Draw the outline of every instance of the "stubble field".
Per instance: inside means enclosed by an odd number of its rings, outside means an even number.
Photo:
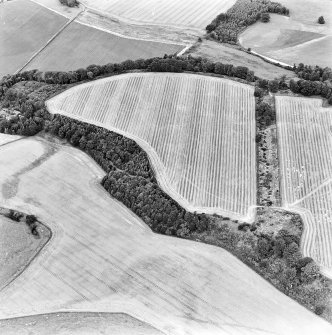
[[[206,25],[210,23],[218,14],[225,12],[234,4],[236,0],[223,0],[219,1],[209,0],[202,1],[198,0],[184,1],[172,0],[167,1],[165,0],[154,1],[146,0],[129,0],[125,1],[117,0],[85,0],[81,1],[86,5],[102,12],[138,23],[146,23],[160,25],[166,25],[182,27],[190,27],[204,29]]]
[[[153,165],[158,181],[164,190],[188,210],[209,213],[216,213],[252,222],[254,213],[251,207],[256,204],[255,129],[255,106],[252,87],[228,80],[197,75],[162,73],[137,73],[117,76],[77,86],[47,101],[49,112],[61,114],[113,130],[133,139],[147,151]]]
[[[281,160],[282,184],[282,196],[283,206],[300,213],[304,219],[305,231],[302,240],[302,246],[304,254],[313,258],[323,269],[328,276],[332,277],[332,166],[332,139],[331,135],[332,123],[332,109],[322,108],[322,101],[318,99],[300,98],[276,96],[277,118],[279,137]]]
[[[207,334],[211,335],[220,334],[234,335],[245,334],[311,334],[315,331],[322,335],[331,334],[332,326],[281,293],[242,263],[223,249],[198,243],[155,234],[126,208],[111,198],[99,184],[104,172],[84,153],[76,149],[59,145],[35,138],[31,138],[11,143],[0,149],[0,186],[12,192],[0,192],[0,205],[36,214],[42,222],[47,222],[53,233],[51,240],[29,267],[10,285],[0,292],[0,319],[62,311],[126,313],[168,334]],[[3,173],[12,161],[14,178]],[[15,328],[15,320],[10,324]]]

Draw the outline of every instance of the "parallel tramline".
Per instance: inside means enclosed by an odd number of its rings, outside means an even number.
[[[322,108],[322,102],[318,99],[311,99],[276,96],[277,116],[281,159],[282,183],[282,195],[283,205],[302,214],[306,227],[306,232],[303,238],[303,250],[307,255],[312,257],[328,271],[332,270],[332,198],[331,194],[332,180],[332,139],[331,135],[332,117],[331,109]]]
[[[166,1],[166,0],[153,1],[147,0],[128,0],[124,1],[120,0],[82,0],[83,3],[96,9],[103,12],[126,19],[128,19],[132,22],[166,25],[190,27],[204,29],[206,25],[212,21],[217,14],[227,11],[235,2],[235,0],[223,0],[219,1],[211,0],[200,1],[200,0],[183,1],[173,0]]]
[[[121,75],[78,86],[50,99],[47,103],[50,112],[62,114],[116,131],[133,139],[145,149],[148,153],[160,184],[167,193],[189,210],[193,211],[224,214],[236,218],[250,220],[249,209],[255,205],[256,194],[255,153],[255,130],[253,89],[249,86],[222,79],[194,75],[172,74],[150,74],[146,73]]]

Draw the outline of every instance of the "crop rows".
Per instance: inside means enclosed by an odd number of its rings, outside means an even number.
[[[234,4],[236,0],[220,0],[222,1],[208,0],[203,1],[197,0],[185,0],[181,1],[175,0],[163,0],[159,1],[149,0],[129,0],[125,1],[119,0],[97,0],[99,1],[84,0],[83,3],[97,9],[123,18],[141,22],[156,24],[179,26],[183,26],[199,28],[203,29],[217,14],[224,12]]]
[[[249,219],[249,207],[255,205],[256,197],[255,148],[254,138],[255,132],[253,89],[249,86],[215,78],[194,75],[164,74],[145,74],[122,75],[78,86],[55,97],[47,102],[50,112],[61,114],[101,126],[125,135],[133,139],[147,151],[151,160],[161,187],[188,210],[201,212],[225,214],[235,218]]]
[[[278,127],[280,143],[282,181],[282,195],[283,205],[299,212],[303,212],[303,217],[306,227],[306,232],[303,239],[303,252],[313,258],[326,269],[332,269],[332,199],[331,195],[332,179],[332,142],[331,135],[332,115],[331,110],[322,108],[322,100],[286,97],[276,97]]]
[[[110,197],[98,184],[104,173],[83,151],[67,146],[61,146],[35,138],[21,140],[8,145],[6,151],[0,149],[0,189],[7,183],[7,177],[3,175],[13,161],[21,173],[11,175],[18,185],[16,194],[6,200],[0,191],[0,205],[5,202],[11,208],[33,213],[52,230],[52,238],[26,270],[10,285],[0,292],[0,319],[65,311],[126,313],[157,328],[165,334],[179,335],[188,334],[196,335],[207,334],[236,335],[259,334],[293,334],[295,329],[302,335],[310,335],[316,332],[320,335],[331,334],[332,326],[284,295],[238,259],[222,249],[204,244],[152,233],[148,227],[125,207]],[[40,159],[30,148],[53,153],[41,164],[34,164]],[[148,334],[141,328],[141,334]],[[42,333],[53,334],[48,330]],[[279,322],[275,322],[277,314]],[[124,334],[116,331],[111,333]],[[0,325],[2,331],[2,319]]]

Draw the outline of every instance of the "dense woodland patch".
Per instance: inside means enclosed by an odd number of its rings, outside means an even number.
[[[266,0],[239,0],[225,13],[219,14],[206,28],[209,37],[221,42],[236,43],[239,35],[245,28],[260,20],[263,22],[268,22],[270,18],[268,13],[275,13],[285,15],[289,15],[289,10],[284,6],[279,3]]]
[[[256,222],[252,225],[220,217],[188,212],[162,191],[157,182],[152,168],[146,154],[134,141],[123,136],[96,126],[81,122],[60,115],[52,116],[47,112],[44,101],[77,83],[104,76],[114,75],[133,70],[179,72],[187,71],[211,73],[236,77],[251,84],[255,81],[256,107],[259,129],[263,130],[275,122],[274,109],[264,98],[268,93],[280,90],[289,90],[288,85],[283,79],[268,81],[257,78],[248,68],[219,63],[212,63],[200,58],[186,58],[166,57],[146,60],[128,61],[118,64],[108,64],[104,66],[91,65],[86,69],[81,69],[67,73],[61,72],[50,72],[42,73],[34,70],[3,78],[0,83],[0,107],[18,111],[18,116],[2,116],[0,120],[0,132],[30,136],[44,130],[65,139],[91,156],[107,172],[101,184],[114,197],[122,202],[142,219],[156,232],[200,241],[222,247],[234,254],[283,292],[318,314],[322,314],[326,308],[330,292],[329,281],[319,273],[319,269],[312,259],[301,255],[299,247],[303,227],[299,216],[266,208],[258,211]]]

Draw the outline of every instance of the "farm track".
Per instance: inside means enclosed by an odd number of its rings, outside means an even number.
[[[302,239],[302,249],[304,254],[311,257],[323,268],[323,272],[332,278],[332,191],[332,141],[330,131],[332,123],[332,116],[331,109],[322,108],[322,101],[318,99],[312,99],[276,96],[277,120],[280,144],[280,163],[282,175],[282,183],[281,187],[283,203],[283,207],[301,214],[306,227]]]
[[[67,23],[62,27],[61,27],[59,31],[54,34],[47,42],[47,43],[38,50],[22,67],[15,72],[16,73],[18,73],[24,70],[38,55],[58,37],[70,24],[76,20],[76,19],[85,9],[81,10],[83,11],[77,13],[73,18],[69,19]],[[39,5],[41,5],[35,2],[33,2]]]
[[[264,334],[311,334],[317,330],[320,335],[331,334],[332,326],[319,318],[281,293],[237,259],[222,249],[198,243],[155,234],[135,216],[106,193],[98,183],[105,173],[84,153],[71,147],[57,146],[57,150],[49,159],[20,177],[18,192],[11,199],[4,199],[0,192],[0,204],[15,209],[34,213],[51,228],[53,235],[47,246],[25,271],[13,282],[0,292],[0,319],[64,311],[126,313],[148,323],[167,334],[245,335]],[[4,182],[3,173],[10,162],[14,162],[13,171],[21,170],[45,152],[46,141],[29,138],[11,144],[0,151],[0,185]]]
[[[166,192],[188,210],[222,215],[251,222],[255,217],[249,207],[256,205],[255,160],[255,146],[254,101],[252,87],[223,79],[191,75],[139,73],[117,76],[78,86],[63,93],[46,102],[51,113],[64,115],[100,126],[122,134],[133,139],[147,151],[155,171],[158,181]]]

